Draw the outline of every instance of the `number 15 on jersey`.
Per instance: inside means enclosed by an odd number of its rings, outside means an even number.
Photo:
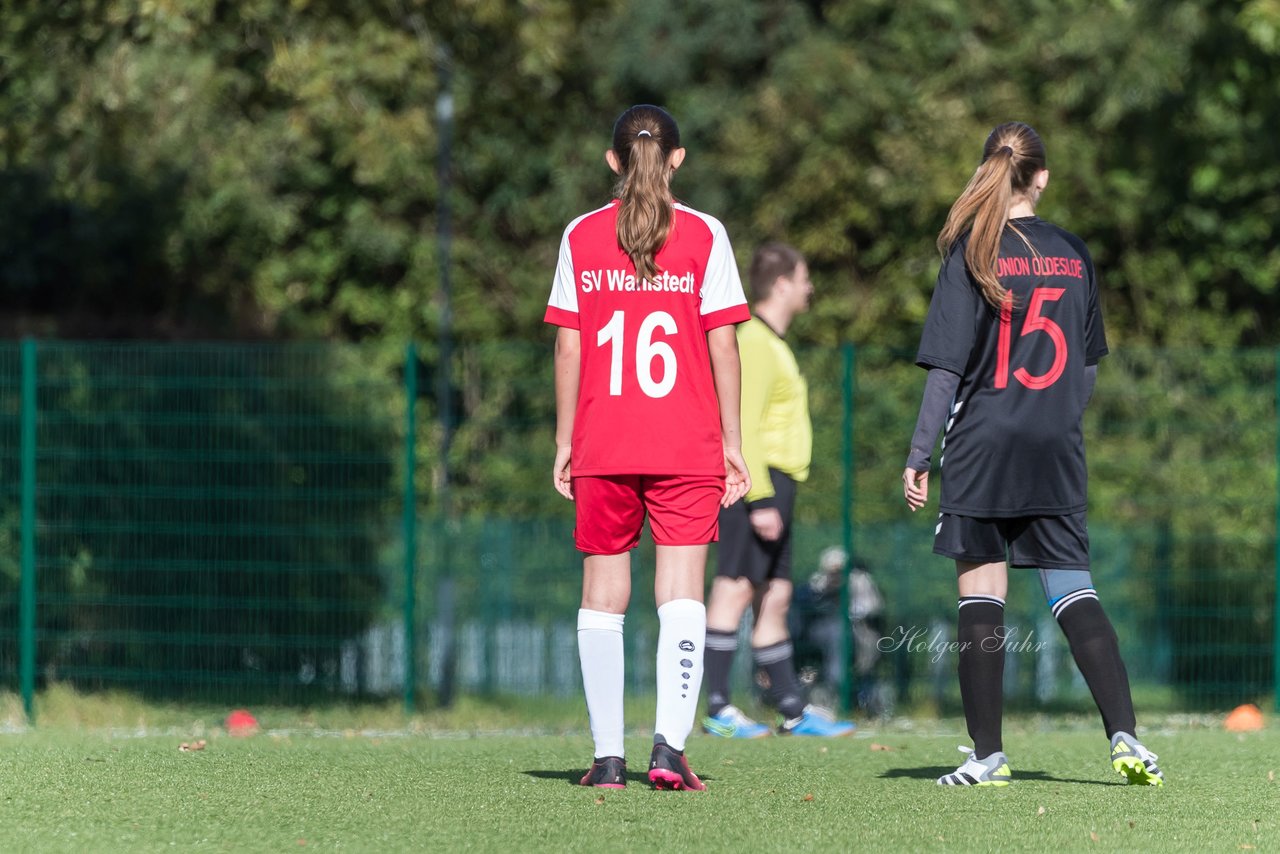
[[[1058,301],[1067,291],[1062,288],[1041,287],[1033,289],[1026,319],[1022,325],[1021,337],[1037,332],[1047,334],[1053,346],[1054,356],[1051,367],[1044,375],[1033,376],[1022,366],[1013,371],[1014,378],[1027,389],[1036,390],[1047,388],[1055,383],[1062,374],[1066,364],[1068,353],[1068,346],[1065,334],[1059,325],[1041,313],[1045,303]],[[994,385],[998,390],[1008,387],[1010,368],[1012,310],[1012,294],[1007,294],[1001,310],[997,346],[997,361]]]

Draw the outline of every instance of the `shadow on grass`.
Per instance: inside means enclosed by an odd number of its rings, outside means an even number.
[[[586,772],[586,768],[579,770],[527,770],[522,773],[537,779],[558,780],[563,781],[575,786],[580,785],[579,781]],[[647,771],[633,770],[627,770],[626,777],[628,784],[637,783],[647,786],[649,785]],[[713,776],[698,774],[699,778],[705,782],[716,780]]]
[[[1115,782],[1056,777],[1044,771],[1016,769],[1013,774],[1013,782],[1030,781],[1068,783],[1105,786],[1124,785],[1124,782]],[[915,768],[899,768],[889,769],[877,776],[882,779],[902,778],[934,780],[957,769],[953,767],[943,766],[927,766]]]

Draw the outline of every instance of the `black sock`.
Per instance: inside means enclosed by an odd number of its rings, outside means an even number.
[[[962,702],[969,734],[974,744],[974,757],[981,760],[1002,749],[1003,678],[1005,653],[1004,620],[1004,601],[993,596],[966,596],[959,599],[957,639],[959,644],[958,671]]]
[[[719,714],[730,701],[730,690],[729,685],[732,665],[737,646],[737,631],[728,632],[707,628],[704,652],[704,681],[707,691],[707,713],[712,716]]]
[[[1108,738],[1121,731],[1134,734],[1136,723],[1127,672],[1119,651],[1117,635],[1092,589],[1071,594],[1054,604],[1053,611],[1068,642],[1074,660],[1089,687],[1101,715]]]
[[[786,719],[798,718],[802,713],[806,704],[794,671],[794,655],[792,643],[789,639],[764,647],[752,647],[753,658],[756,665],[764,669],[768,676],[770,685],[768,694],[770,702]]]

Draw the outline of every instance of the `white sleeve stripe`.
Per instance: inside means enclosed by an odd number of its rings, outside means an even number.
[[[568,224],[563,233],[556,270],[548,303],[551,306],[574,314],[578,314],[577,290],[575,284],[576,275],[569,238],[574,229],[585,219],[606,209],[607,205],[577,217]]]
[[[714,217],[677,203],[676,208],[700,219],[711,232],[712,241],[701,291],[701,313],[705,315],[747,303],[736,262],[728,236],[722,224]]]

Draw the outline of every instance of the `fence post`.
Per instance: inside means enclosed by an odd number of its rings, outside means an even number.
[[[404,504],[401,520],[404,543],[404,713],[412,714],[417,686],[417,491],[414,481],[417,470],[417,349],[411,341],[404,350]]]
[[[406,347],[405,366],[406,421],[405,434],[405,464],[402,521],[404,549],[403,567],[404,579],[404,653],[403,698],[406,713],[412,713],[415,708],[416,670],[416,533],[417,525],[415,476],[416,468],[416,438],[417,354],[415,344],[411,342]]]
[[[843,415],[842,434],[843,478],[841,507],[842,529],[842,544],[850,561],[841,589],[841,609],[839,623],[842,627],[840,696],[841,707],[847,710],[852,708],[855,688],[853,666],[855,658],[851,623],[849,619],[850,589],[848,570],[852,568],[853,555],[853,506],[855,485],[854,454],[854,399],[855,349],[853,343],[846,343],[842,348],[843,375],[842,380]]]
[[[19,634],[20,656],[20,686],[27,722],[33,725],[35,721],[34,696],[36,661],[36,567],[35,544],[36,504],[35,499],[36,477],[37,375],[37,347],[34,339],[23,338],[21,348],[22,382],[22,400],[20,441],[21,461],[21,565]]]

